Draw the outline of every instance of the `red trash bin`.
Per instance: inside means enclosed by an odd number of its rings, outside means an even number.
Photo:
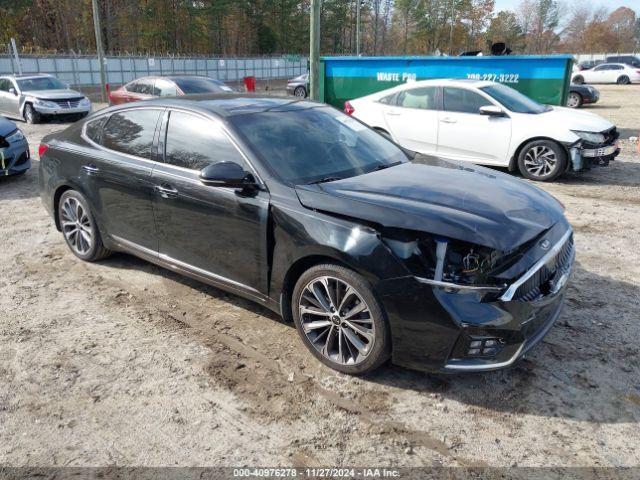
[[[256,90],[256,78],[253,76],[247,76],[249,77],[244,77],[243,81],[247,91],[250,92],[255,92]]]

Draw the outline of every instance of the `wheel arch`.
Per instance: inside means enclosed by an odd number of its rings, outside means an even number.
[[[316,254],[309,254],[298,259],[290,265],[284,276],[280,297],[281,315],[285,321],[293,323],[293,319],[291,311],[291,302],[294,289],[297,282],[304,272],[317,265],[328,263],[335,264],[355,271],[359,271],[346,263],[336,255],[325,252]]]
[[[537,137],[532,137],[525,140],[520,143],[514,152],[509,163],[508,170],[511,172],[517,171],[518,167],[517,163],[520,154],[525,146],[530,142],[543,140],[553,142],[561,147],[568,157],[570,157],[570,152],[566,145],[556,139],[546,136],[535,136]]]

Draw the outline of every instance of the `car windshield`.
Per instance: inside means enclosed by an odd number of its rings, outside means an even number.
[[[34,77],[36,78],[18,79],[17,83],[21,91],[37,91],[46,90],[67,89],[67,86],[55,78],[51,77]]]
[[[391,166],[407,161],[407,157],[401,149],[358,121],[330,107],[312,105],[305,107],[296,106],[285,110],[256,113],[231,117],[230,121],[256,154],[271,171],[287,183],[297,185],[336,180],[359,175]]]
[[[216,93],[231,92],[234,90],[220,81],[208,78],[191,78],[187,77],[185,78],[174,78],[172,79],[185,94],[208,93]]]
[[[496,100],[509,110],[516,113],[533,114],[539,114],[550,110],[550,108],[535,101],[515,90],[504,85],[496,83],[485,87],[479,88]]]

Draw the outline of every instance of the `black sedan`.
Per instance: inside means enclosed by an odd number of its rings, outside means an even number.
[[[163,99],[105,109],[61,132],[45,137],[40,148],[40,184],[42,200],[74,255],[86,261],[100,260],[113,251],[127,252],[258,302],[294,322],[305,345],[320,361],[339,371],[354,374],[370,371],[390,358],[397,364],[430,371],[459,372],[491,370],[511,365],[546,335],[559,315],[574,257],[572,230],[558,201],[538,188],[496,171],[411,154],[356,120],[326,105],[304,100],[229,95]]]
[[[600,93],[597,89],[590,85],[584,85],[570,84],[569,96],[567,102],[567,106],[571,108],[578,108],[586,104],[592,104],[597,103],[600,97]]]

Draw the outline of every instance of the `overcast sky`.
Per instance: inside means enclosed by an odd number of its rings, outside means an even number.
[[[613,10],[620,6],[627,6],[637,11],[635,12],[640,12],[640,0],[596,0],[592,3],[599,6],[602,5],[607,6],[609,10]],[[495,0],[495,11],[506,10],[510,9],[513,10],[520,4],[520,0]]]

